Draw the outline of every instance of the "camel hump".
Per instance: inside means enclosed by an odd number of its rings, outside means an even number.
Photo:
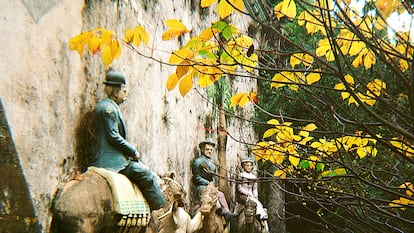
[[[67,216],[76,216],[95,212],[99,209],[105,211],[103,212],[111,211],[113,204],[111,196],[111,190],[104,178],[97,174],[91,172],[87,172],[82,175],[82,180],[72,180],[67,183],[63,187],[58,193],[53,206],[54,212],[63,214]]]

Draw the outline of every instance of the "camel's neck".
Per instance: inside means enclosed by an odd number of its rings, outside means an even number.
[[[217,226],[216,219],[216,207],[213,207],[208,215],[204,217],[203,221],[204,231],[206,233],[215,233],[216,231]]]
[[[253,233],[258,232],[260,228],[260,224],[257,220],[253,219],[254,220],[248,223],[247,221],[244,226],[245,227],[245,231],[243,232],[249,233]]]

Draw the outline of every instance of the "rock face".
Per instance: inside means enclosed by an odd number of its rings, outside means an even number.
[[[191,159],[198,153],[198,144],[209,132],[213,138],[217,137],[215,120],[211,122],[213,106],[205,100],[206,92],[198,87],[182,98],[176,90],[170,92],[166,91],[165,82],[174,69],[162,62],[168,62],[170,52],[178,48],[189,36],[169,41],[161,41],[161,35],[166,29],[164,21],[171,18],[179,19],[192,30],[193,35],[199,33],[203,26],[216,21],[218,17],[210,14],[208,9],[199,10],[199,1],[175,0],[152,1],[146,0],[126,0],[122,1],[106,0],[99,1],[89,0],[54,1],[32,0],[2,2],[0,24],[1,28],[0,41],[2,48],[0,55],[0,95],[19,161],[16,166],[20,168],[27,184],[26,188],[30,196],[36,217],[42,232],[48,232],[50,217],[49,208],[55,192],[77,172],[82,172],[90,159],[89,146],[93,136],[89,130],[91,114],[95,104],[103,96],[102,83],[106,69],[102,64],[99,55],[79,57],[78,53],[68,50],[68,40],[83,31],[87,31],[100,26],[114,30],[121,38],[125,29],[141,24],[151,35],[149,46],[139,50],[146,55],[150,55],[155,59],[148,59],[124,47],[121,57],[112,64],[111,68],[124,72],[128,78],[128,87],[130,91],[127,102],[121,106],[126,121],[129,141],[139,148],[144,156],[144,162],[156,172],[162,173],[168,170],[176,170],[188,191],[191,173],[190,168]],[[251,126],[236,119],[231,119],[228,126],[227,159],[227,170],[235,173],[238,161],[237,154],[243,157],[247,152],[247,147],[237,141],[252,143],[256,141]],[[254,82],[246,80],[237,80],[232,83],[233,91],[245,92],[255,88]],[[241,28],[247,28],[248,23],[240,17]],[[247,112],[244,116],[248,117],[252,113]],[[4,187],[0,187],[0,191],[4,193]]]

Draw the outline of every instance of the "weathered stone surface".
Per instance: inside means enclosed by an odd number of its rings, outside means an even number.
[[[167,92],[165,82],[174,69],[157,61],[168,62],[170,52],[178,48],[187,35],[182,40],[162,41],[161,36],[166,29],[164,21],[172,18],[181,19],[192,31],[192,35],[199,33],[202,25],[216,21],[219,17],[205,13],[200,17],[197,1],[173,0],[154,1],[134,0],[115,1],[111,0],[97,1],[93,0],[49,1],[54,6],[45,11],[40,11],[40,17],[34,19],[26,3],[42,4],[42,0],[26,1],[3,1],[0,10],[0,42],[1,46],[0,59],[0,93],[17,152],[33,205],[35,213],[43,232],[48,232],[50,219],[49,208],[55,193],[77,171],[83,171],[90,158],[89,141],[94,136],[88,134],[89,115],[97,101],[103,97],[102,82],[106,68],[102,65],[99,55],[80,58],[76,52],[69,51],[68,42],[71,37],[85,31],[101,26],[113,30],[122,37],[124,29],[140,24],[146,27],[151,36],[150,43],[147,48],[140,48],[140,52],[153,55],[156,60],[147,59],[125,48],[121,57],[110,66],[128,75],[129,99],[121,108],[128,127],[128,140],[140,148],[144,156],[144,162],[158,173],[162,173],[168,170],[176,170],[183,181],[185,188],[189,190],[191,160],[197,152],[197,145],[205,136],[206,132],[212,132],[212,137],[216,137],[216,125],[206,127],[207,117],[212,115],[212,106],[205,99],[206,92],[200,88],[183,97],[176,91]],[[256,141],[249,124],[233,118],[228,126],[227,160],[227,169],[235,174],[238,162],[237,154],[244,155],[248,148],[237,141],[244,141],[250,143]],[[254,81],[244,79],[231,84],[240,92],[250,91],[254,85]],[[249,25],[242,20],[238,20],[245,29]]]
[[[2,102],[0,98],[0,146],[1,150],[0,159],[0,169],[1,173],[0,178],[0,232],[27,232],[40,233],[40,227],[34,212],[34,209],[26,183],[21,165],[19,161],[17,152],[14,145],[8,125]]]
[[[27,9],[30,13],[34,20],[37,21],[52,8],[59,2],[62,2],[62,0],[45,0],[41,1],[33,0],[22,0],[23,3]]]

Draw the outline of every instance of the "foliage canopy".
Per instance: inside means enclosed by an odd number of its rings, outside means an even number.
[[[191,33],[191,38],[179,49],[170,54],[169,64],[177,67],[166,82],[166,89],[171,90],[177,88],[184,97],[196,84],[202,88],[210,86],[225,76],[240,78],[255,78],[264,89],[258,93],[252,91],[233,94],[230,107],[241,108],[250,103],[256,107],[261,125],[258,129],[263,137],[251,150],[259,162],[273,164],[272,181],[284,180],[293,184],[300,190],[294,196],[296,201],[313,204],[311,208],[324,227],[320,229],[330,232],[344,231],[367,232],[405,232],[414,227],[414,115],[414,61],[413,4],[408,1],[388,0],[311,0],[307,1],[283,0],[272,3],[266,1],[230,0],[201,0],[201,7],[216,8],[220,19],[197,35]],[[135,49],[149,41],[149,35],[142,25],[126,30],[123,41],[112,31],[100,27],[71,38],[69,48],[83,55],[85,46],[92,55],[101,52],[103,63],[108,65],[121,54],[121,42]],[[260,26],[260,35],[250,36],[232,24],[230,15],[240,13],[249,15],[254,23]],[[162,40],[170,40],[190,32],[182,22],[176,19],[165,21],[169,29],[162,36]],[[405,27],[395,29],[389,18],[408,14]],[[252,6],[260,9],[261,14],[252,14]]]

